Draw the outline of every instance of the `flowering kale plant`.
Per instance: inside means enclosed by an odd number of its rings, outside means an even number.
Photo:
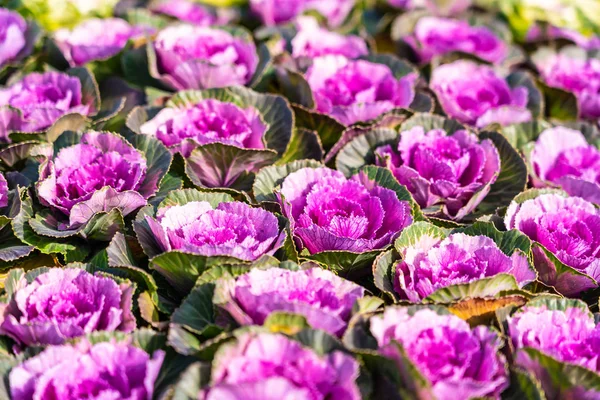
[[[172,400],[581,399],[600,399],[599,332],[600,246],[600,9],[594,1],[472,0],[23,0],[3,2],[0,8],[0,400],[100,399]]]

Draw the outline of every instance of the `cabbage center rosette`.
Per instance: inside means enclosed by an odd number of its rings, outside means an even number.
[[[431,383],[431,397],[441,400],[480,398],[486,397],[499,398],[502,391],[508,387],[509,383],[505,359],[499,351],[503,344],[499,336],[485,325],[471,329],[466,321],[441,309],[418,308],[414,310],[398,307],[388,307],[382,315],[375,316],[370,319],[370,330],[377,341],[381,353],[395,360],[403,370],[410,370],[409,363]],[[402,347],[404,355],[400,355]]]
[[[293,114],[287,100],[280,96],[260,94],[244,88],[236,88],[181,92],[172,97],[164,108],[139,107],[133,110],[127,120],[128,128],[137,133],[156,137],[172,151],[181,153],[186,159],[186,174],[196,186],[213,188],[220,187],[244,190],[249,189],[255,172],[265,166],[273,164],[286,150],[292,135],[293,125]]]
[[[532,167],[533,182],[536,187],[543,187],[552,186],[562,188],[570,195],[580,197],[593,203],[600,204],[600,150],[589,144],[583,134],[579,131],[563,127],[545,129],[539,136],[528,156],[529,162]]]
[[[65,114],[76,113],[86,116],[95,114],[99,108],[99,96],[97,92],[89,93],[79,78],[95,85],[94,78],[85,70],[71,71],[70,74],[59,72],[31,73],[15,83],[0,90],[0,138],[4,141],[10,141],[9,133],[13,131],[18,132],[37,132],[46,130]]]
[[[480,128],[496,123],[504,126],[529,121],[533,118],[531,111],[526,108],[528,101],[528,89],[523,86],[510,87],[505,79],[495,72],[491,66],[479,65],[472,61],[460,60],[451,63],[442,65],[434,69],[431,76],[430,87],[435,93],[444,111],[449,117],[454,118],[463,123]]]
[[[162,274],[177,288],[190,289],[196,279],[203,271],[216,263],[250,263],[266,255],[272,255],[282,246],[286,236],[285,232],[279,225],[278,219],[274,214],[260,208],[255,208],[245,203],[234,201],[232,197],[223,193],[204,193],[191,189],[172,191],[159,206],[154,217],[143,212],[136,218],[135,229],[139,240],[145,252],[151,259],[151,265]],[[175,261],[180,257],[185,258],[192,265],[185,265]]]
[[[395,70],[382,63],[378,63],[376,59],[350,60],[342,56],[329,55],[313,59],[312,65],[307,71],[305,76],[314,97],[317,111],[330,116],[344,125],[352,125],[358,122],[365,122],[376,118],[385,113],[397,108],[408,108],[415,98],[415,86],[419,74],[401,60],[394,60],[396,64],[403,65]]]
[[[159,184],[169,168],[171,157],[167,150],[157,141],[148,137],[134,138],[133,145],[120,136],[114,133],[90,131],[82,134],[64,132],[55,143],[54,155],[43,163],[40,169],[40,178],[36,185],[37,194],[42,205],[50,208],[28,221],[36,233],[43,235],[63,237],[79,233],[90,236],[88,229],[105,229],[104,235],[112,236],[122,223],[122,217],[147,204],[147,200],[157,192]],[[88,227],[89,222],[100,218],[108,219],[102,226]]]
[[[250,83],[258,69],[259,59],[256,48],[251,35],[241,28],[229,29],[204,27],[181,24],[164,28],[157,35],[153,43],[149,43],[149,53],[155,53],[150,59],[150,71],[153,77],[174,90],[219,88],[238,85],[243,86]]]
[[[144,400],[153,398],[154,384],[158,376],[165,354],[161,349],[150,355],[140,348],[125,343],[103,342],[92,344],[85,340],[73,345],[49,346],[44,351],[14,367],[8,376],[12,399],[32,399],[49,400],[55,398],[70,400],[100,396],[109,399],[135,399]]]
[[[397,193],[393,190],[379,185],[377,181],[372,180],[363,171],[348,180],[341,172],[326,168],[302,168],[284,177],[279,194],[283,213],[290,221],[292,231],[299,249],[311,255],[323,252],[338,251],[361,253],[382,249],[388,246],[413,220],[409,201],[400,200]]]
[[[278,268],[270,268],[265,270],[255,269],[232,280],[224,279],[217,282],[217,292],[222,287],[223,292],[228,294],[226,300],[218,305],[225,310],[241,325],[262,325],[273,312],[282,312],[303,315],[312,328],[324,330],[332,335],[341,336],[346,328],[356,301],[364,296],[365,291],[362,287],[337,276],[331,272],[317,267],[306,270],[290,270]]]
[[[449,136],[443,129],[434,129],[427,132],[419,125],[408,130],[400,132],[398,146],[385,145],[375,148],[376,164],[389,168],[401,184],[405,185],[421,208],[428,208],[441,205],[443,215],[452,219],[460,220],[473,211],[489,192],[501,169],[500,156],[493,142],[489,139],[479,140],[476,135],[460,129]]]
[[[533,247],[534,262],[541,281],[556,288],[559,292],[567,296],[572,296],[597,286],[596,282],[600,277],[600,257],[598,253],[600,246],[600,211],[591,203],[577,197],[565,197],[561,194],[549,193],[538,193],[532,191],[516,197],[507,210],[504,222],[507,229],[517,229],[529,237],[532,241],[537,242]]]
[[[496,64],[502,63],[508,55],[508,46],[491,30],[485,26],[471,26],[468,22],[454,19],[431,17],[426,16],[418,20],[414,28],[414,34],[401,38],[411,46],[417,54],[421,64],[428,64],[434,57],[441,56],[454,52],[460,52],[473,55],[485,61]]]
[[[322,355],[283,335],[267,333],[244,333],[239,335],[234,343],[226,343],[220,347],[213,359],[210,386],[200,392],[199,399],[206,400],[233,399],[242,398],[251,400],[304,399],[358,400],[362,397],[355,381],[359,374],[359,363],[349,355],[338,350]]]
[[[600,376],[600,366],[598,362],[598,354],[600,347],[598,340],[600,330],[586,304],[580,301],[540,296],[532,300],[508,319],[509,337],[516,352],[515,364],[526,370],[540,381],[547,398],[569,398],[592,399],[600,396],[600,391],[597,387],[590,387],[589,382],[597,381]],[[576,378],[584,371],[595,376],[588,380]],[[577,367],[583,367],[579,371]]]
[[[131,283],[118,283],[109,278],[98,275],[93,275],[81,269],[65,268],[54,268],[36,276],[31,273],[25,275],[21,269],[18,288],[12,295],[7,303],[1,305],[0,326],[0,333],[10,337],[21,346],[48,345],[64,344],[69,339],[85,335],[95,331],[114,331],[131,332],[136,328],[136,322],[131,310],[134,287]]]
[[[95,18],[84,21],[72,30],[66,29],[61,29],[55,32],[53,38],[57,46],[67,61],[72,66],[80,66],[92,61],[106,60],[116,55],[124,49],[128,41],[136,36],[144,34],[144,28],[134,27],[130,25],[124,20],[117,18],[97,19]]]
[[[507,275],[513,278],[514,289],[521,288],[536,279],[536,272],[528,262],[529,246],[523,249],[515,247],[507,255],[492,238],[484,235],[475,235],[466,228],[467,233],[458,232],[447,234],[441,229],[427,223],[419,222],[404,230],[395,246],[402,258],[396,266],[393,278],[394,288],[400,299],[416,303],[426,299],[440,289],[458,285],[466,286],[479,280],[489,278],[485,290],[485,296],[492,296],[505,289],[504,282]],[[523,239],[517,232],[494,232],[500,237],[512,235],[516,238]]]

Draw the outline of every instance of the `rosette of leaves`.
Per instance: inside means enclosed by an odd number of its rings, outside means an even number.
[[[277,91],[290,100],[296,113],[296,123],[298,127],[316,131],[325,151],[329,151],[342,137],[344,132],[348,127],[331,116],[316,110],[315,98],[307,79],[306,74],[309,67],[310,65],[300,65],[296,66],[284,65],[275,67],[275,79],[273,84]],[[355,123],[357,127],[386,125],[393,121],[404,119],[408,111],[427,112],[433,111],[435,104],[431,95],[419,89],[415,89],[414,99],[407,109],[396,108],[380,114],[376,117],[369,121],[363,121]],[[413,75],[417,82],[418,71],[414,66],[389,54],[379,54],[362,57],[358,59],[377,64],[383,65],[390,69],[394,78],[399,79]]]
[[[16,72],[20,69],[27,69],[36,62],[38,56],[37,51],[41,46],[42,32],[36,21],[32,20],[22,20],[25,22],[24,29],[21,34],[24,40],[23,45],[16,55],[0,65],[0,80],[10,77],[11,73]]]
[[[395,302],[404,302],[397,290],[399,288],[398,279],[410,280],[411,278],[402,276],[398,269],[408,251],[415,252],[419,247],[441,242],[452,234],[462,234],[474,237],[485,237],[491,239],[505,256],[513,260],[513,265],[519,265],[519,271],[513,266],[514,272],[503,272],[476,279],[472,279],[467,283],[453,284],[438,288],[421,300],[423,304],[443,304],[453,313],[473,324],[489,321],[497,309],[508,306],[521,306],[533,295],[525,289],[531,289],[533,281],[538,277],[533,265],[531,251],[532,244],[528,237],[516,230],[504,232],[497,230],[492,223],[476,222],[472,225],[451,230],[441,228],[426,222],[417,222],[404,230],[394,244],[394,249],[382,253],[373,264],[374,282],[377,288]],[[489,249],[485,251],[488,256],[493,257]],[[443,278],[431,277],[432,280],[443,280]],[[457,272],[454,276],[458,279],[461,274]],[[523,289],[523,283],[530,283]],[[452,250],[457,251],[458,245]]]
[[[230,194],[219,192],[201,192],[194,189],[183,189],[170,192],[156,208],[149,206],[143,208],[138,212],[134,224],[134,229],[141,247],[149,259],[149,266],[159,274],[176,290],[179,298],[188,293],[200,275],[216,266],[242,266],[245,270],[252,266],[270,262],[275,259],[272,255],[286,243],[284,251],[289,252],[290,244],[286,242],[286,220],[258,207],[254,208],[247,204],[235,201]]]
[[[136,107],[127,117],[127,127],[138,135],[142,133],[142,126],[166,108],[181,110],[182,113],[198,104],[216,100],[220,107],[234,106],[243,111],[257,112],[260,126],[257,130],[254,126],[240,126],[239,129],[253,129],[252,136],[258,136],[259,147],[254,143],[253,148],[244,147],[226,136],[235,134],[232,132],[219,132],[222,138],[211,139],[202,135],[208,133],[209,121],[204,132],[200,127],[191,138],[186,139],[186,133],[179,139],[173,139],[172,151],[183,153],[185,158],[185,173],[194,185],[201,188],[222,188],[237,191],[249,191],[256,173],[260,168],[273,164],[282,158],[305,156],[311,149],[300,150],[300,155],[290,142],[294,125],[294,115],[287,100],[280,96],[258,93],[242,87],[227,88],[198,91],[185,91],[177,93],[166,103],[165,107]],[[176,137],[181,133],[174,128],[166,134]],[[189,125],[196,122],[190,117]],[[212,118],[202,116],[198,118]],[[191,127],[186,129],[195,130]]]
[[[432,17],[428,11],[421,9],[406,11],[395,18],[390,28],[391,38],[399,48],[401,56],[423,66],[430,64],[434,67],[439,64],[462,58],[473,59],[483,63],[490,63],[509,67],[524,61],[525,56],[522,50],[513,43],[512,33],[506,24],[490,15],[482,14],[466,13],[459,20],[440,17]],[[440,43],[441,47],[436,47],[435,35],[452,35],[462,31],[466,33],[469,29],[473,29],[472,34],[455,40],[460,41],[468,38],[464,45],[469,48],[469,52],[459,50],[463,43]],[[424,39],[430,39],[431,43],[421,43],[415,29],[422,18],[430,19],[428,28],[422,26],[421,31]],[[480,46],[480,42],[485,42],[487,47]],[[433,38],[426,36],[430,33],[434,34]],[[440,24],[435,24],[436,20]],[[490,46],[490,42],[495,44]]]
[[[320,382],[318,389],[310,389],[317,395],[325,398],[358,400],[369,396],[371,387],[368,373],[356,359],[347,351],[339,340],[321,331],[308,328],[294,329],[287,332],[283,328],[293,326],[283,319],[268,327],[239,328],[226,338],[214,344],[210,354],[190,366],[181,376],[174,388],[174,398],[190,400],[203,396],[208,399],[216,399],[243,390],[243,395],[264,398],[268,394],[300,396],[308,396],[307,386],[314,387],[314,382]],[[269,372],[260,368],[250,377],[243,373],[239,382],[232,383],[229,379],[223,380],[223,376],[231,376],[225,371],[235,362],[245,365],[249,363],[262,365],[266,362],[277,367]],[[262,350],[254,351],[245,351],[254,348],[268,349],[269,353]],[[316,371],[306,365],[320,365]],[[299,367],[302,373],[296,376]],[[273,358],[272,353],[280,354]],[[332,360],[339,360],[335,365]]]
[[[0,145],[0,169],[5,170],[20,171],[31,181],[37,180],[36,171],[38,164],[52,151],[52,144],[64,131],[82,132],[87,129],[94,128],[100,128],[115,116],[124,107],[125,99],[120,97],[114,101],[108,102],[104,108],[100,98],[100,91],[97,81],[88,68],[82,67],[67,69],[66,74],[79,80],[81,85],[81,105],[88,107],[89,111],[87,115],[74,112],[66,112],[47,128],[40,131],[30,132],[19,130],[9,130],[5,133],[9,143]],[[6,106],[4,107],[11,112],[22,113],[18,109]]]
[[[435,221],[439,218],[459,220],[463,218],[468,220],[485,213],[493,213],[498,207],[507,206],[514,197],[526,188],[527,180],[527,168],[521,156],[502,134],[490,131],[483,131],[477,135],[480,143],[484,141],[491,142],[497,153],[500,163],[499,171],[495,172],[495,177],[479,185],[478,189],[468,198],[459,201],[462,206],[458,212],[449,213],[444,203],[444,197],[440,198],[438,203],[423,209],[425,215]],[[406,132],[418,127],[422,128],[425,133],[434,130],[444,131],[450,139],[456,132],[467,129],[456,121],[431,114],[417,113],[400,124],[398,129],[383,128],[367,129],[350,140],[340,148],[335,160],[337,169],[349,176],[367,165],[382,165],[393,164],[392,160],[385,161],[384,153],[379,150],[390,147],[393,152],[397,148],[401,138],[401,132]],[[420,194],[424,201],[431,198],[432,193],[426,191]],[[431,173],[429,177],[430,185],[435,181],[435,174]],[[455,196],[461,189],[457,183]],[[408,164],[410,170],[417,165]],[[407,179],[418,179],[410,175]],[[482,169],[483,165],[473,166]],[[402,161],[397,166],[405,165]]]
[[[345,346],[356,354],[371,375],[373,396],[397,400],[408,398],[432,398],[449,399],[453,398],[454,392],[447,389],[447,385],[462,391],[467,398],[477,398],[473,392],[478,393],[486,392],[491,397],[497,397],[508,384],[506,360],[499,350],[502,345],[501,336],[492,328],[483,326],[471,327],[446,308],[438,305],[389,306],[381,313],[370,313],[356,316],[342,339]],[[468,350],[465,343],[474,339],[480,341],[480,345]],[[455,373],[445,375],[439,371],[450,369]],[[435,368],[429,360],[435,353]],[[455,354],[464,355],[459,361]],[[437,352],[441,347],[449,351]],[[478,356],[469,357],[468,353]]]
[[[52,144],[51,154],[45,158],[40,167],[40,178],[35,188],[20,191],[21,208],[11,223],[16,236],[25,243],[45,254],[56,255],[68,262],[86,260],[89,254],[105,247],[117,232],[127,233],[135,210],[147,204],[158,202],[171,190],[182,183],[171,178],[165,178],[171,164],[172,156],[162,143],[151,137],[135,136],[128,140],[115,133],[105,132],[89,132],[85,133],[65,131]],[[75,165],[80,164],[90,157],[97,157],[89,162],[89,170],[79,176],[76,168],[66,167],[67,173],[63,176],[61,185],[71,185],[78,188],[75,192],[68,194],[56,187],[56,159],[64,167],[66,162]],[[114,157],[115,165],[108,163],[106,157]],[[80,158],[69,154],[80,151]],[[82,169],[88,165],[78,165]],[[123,173],[129,170],[130,176]],[[105,186],[96,188],[99,183]],[[92,182],[91,187],[87,179]],[[72,196],[71,200],[64,200]]]
[[[292,222],[292,208],[282,191],[282,185],[288,176],[300,171],[310,174],[309,168],[316,170],[315,174],[333,174],[341,183],[343,175],[336,171],[329,170],[320,163],[310,160],[299,160],[279,166],[265,167],[258,173],[253,188],[253,196],[259,202],[266,204],[276,203],[283,208],[284,214],[290,219],[292,234],[295,238],[296,248],[300,250],[299,259],[316,262],[350,280],[357,281],[369,278],[370,272],[368,268],[378,254],[387,248],[387,239],[390,245],[392,240],[404,227],[406,222],[423,219],[420,209],[404,186],[400,185],[391,172],[381,167],[367,166],[359,170],[348,181],[356,182],[366,189],[395,195],[384,200],[395,203],[383,212],[393,214],[388,221],[396,227],[385,226],[378,236],[370,231],[365,231],[363,237],[351,239],[343,236],[341,232],[330,232],[317,241],[312,242],[305,237],[301,239],[294,231],[294,225],[297,221]],[[360,248],[364,250],[319,250],[328,247],[327,243],[336,246],[336,239],[328,239],[329,233],[343,242],[346,248]],[[377,213],[368,213],[364,212],[365,203],[359,206],[357,202],[356,207],[362,207],[363,218],[379,218]],[[375,199],[379,194],[370,194],[373,202],[382,201]],[[312,184],[297,176],[303,182],[299,184]],[[320,221],[313,226],[318,230]],[[346,199],[350,202],[359,201],[355,199]],[[331,217],[338,212],[331,211]],[[327,230],[326,223],[321,227]],[[356,247],[351,243],[356,241]],[[339,209],[340,215],[344,215]]]
[[[592,357],[597,326],[596,320],[586,304],[579,300],[563,298],[556,296],[545,295],[531,299],[526,305],[503,320],[514,362],[510,392],[514,398],[532,399],[555,398],[592,398],[597,396],[600,391],[600,376],[596,362]]]
[[[287,334],[294,334],[307,327],[318,329],[333,335],[342,333],[331,330],[344,330],[350,316],[375,310],[384,302],[377,298],[363,295],[363,288],[335,276],[312,263],[305,263],[299,266],[290,261],[269,260],[249,270],[243,265],[231,265],[215,266],[202,274],[198,279],[195,286],[172,315],[169,333],[169,341],[173,347],[183,354],[205,354],[214,343],[224,337],[223,332],[228,332],[240,326],[261,325],[272,330],[276,329]],[[245,309],[241,306],[242,302],[252,301],[252,296],[236,295],[236,282],[241,276],[245,284],[258,285],[250,289],[252,293],[256,292],[256,300],[262,305],[261,310]],[[307,290],[312,290],[313,285],[319,285],[319,294],[313,299],[297,299],[295,294]],[[330,308],[325,299],[332,295],[341,302]],[[282,283],[276,287],[260,288],[260,281],[269,284],[275,280]],[[211,339],[204,345],[201,341]]]
[[[177,90],[171,79],[165,79],[169,74],[161,74],[156,52],[153,42],[149,40],[146,44],[137,45],[133,48],[125,52],[121,61],[124,74],[127,80],[135,85],[142,86],[149,86],[156,89],[162,94],[167,95],[171,92]],[[254,88],[261,84],[263,76],[272,62],[269,50],[263,43],[256,45],[256,54],[250,56],[258,59],[254,72],[248,81],[245,86]],[[240,40],[246,43],[255,43],[252,34],[244,28],[239,26],[220,26],[214,29],[222,30],[232,35],[235,40]],[[211,77],[194,75],[198,68],[195,66],[191,66],[187,76],[185,78],[189,84],[199,85],[202,79],[207,79],[210,83]],[[207,67],[218,67],[207,60],[203,61],[197,59],[193,59],[192,62],[203,64]],[[192,88],[199,86],[186,86]],[[249,56],[244,54],[244,58]],[[213,82],[218,82],[218,78]]]
[[[597,256],[598,238],[594,226],[600,217],[600,213],[594,204],[579,197],[568,196],[566,192],[556,189],[529,189],[515,197],[506,212],[504,223],[507,228],[519,230],[531,238],[533,260],[541,282],[555,289],[558,293],[568,296],[586,295],[587,290],[593,296],[598,287],[598,275],[596,266],[600,261]],[[556,224],[561,227],[560,231],[555,229]]]

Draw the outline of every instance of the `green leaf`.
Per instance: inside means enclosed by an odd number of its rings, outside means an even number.
[[[167,280],[180,294],[185,295],[194,285],[198,277],[204,272],[213,266],[221,264],[239,264],[244,262],[231,257],[209,257],[175,251],[169,251],[154,257],[150,261],[150,266],[167,279]]]
[[[540,119],[531,121],[507,126],[501,128],[501,132],[509,143],[516,149],[522,149],[526,144],[536,140],[541,132],[544,130],[552,127],[552,125],[544,120],[538,120]]]
[[[116,208],[107,213],[103,212],[95,214],[83,227],[83,228],[80,232],[81,236],[89,240],[106,241],[110,241],[114,235],[116,233],[124,230],[125,224],[120,210]]]
[[[577,120],[579,113],[579,108],[576,96],[572,93],[561,89],[548,86],[543,83],[539,82],[539,84],[543,91],[546,107],[546,114],[548,118],[567,121],[572,121]]]
[[[250,190],[254,172],[265,166],[273,164],[277,158],[277,152],[268,149],[262,150],[241,148],[236,146],[219,143],[211,143],[196,147],[186,161],[185,171],[190,180],[198,187],[216,188],[221,187],[243,190]]]
[[[293,335],[310,326],[309,325],[305,317],[301,315],[297,314],[282,312],[272,312],[265,320],[263,326],[275,333],[282,333],[288,335]]]
[[[345,126],[329,116],[306,108],[300,105],[296,104],[292,106],[295,116],[296,126],[314,131],[319,135],[324,150],[328,151],[338,142],[346,128]]]
[[[255,88],[260,84],[262,78],[265,73],[273,63],[270,52],[267,46],[263,43],[259,43],[257,46],[257,53],[259,60],[258,64],[254,73],[248,85],[249,86]]]
[[[531,250],[531,240],[526,235],[515,229],[506,232],[502,232],[496,229],[493,223],[477,221],[473,224],[462,228],[453,229],[452,233],[460,232],[472,236],[477,236],[481,235],[486,236],[494,240],[494,241],[503,253],[510,257],[517,248],[526,254],[529,254]]]
[[[212,207],[215,208],[221,203],[235,201],[231,195],[225,193],[211,192],[202,192],[195,189],[182,189],[180,190],[174,191],[168,194],[163,201],[159,204],[159,208],[178,205],[184,205],[193,201],[204,201],[209,202]]]
[[[316,352],[318,354],[322,356],[326,355],[334,351],[346,351],[343,344],[338,338],[331,335],[324,331],[306,328],[292,336],[300,343]]]
[[[184,300],[179,308],[177,308],[171,317],[171,322],[182,326],[187,330],[198,335],[202,335],[207,329],[215,327],[215,312],[213,306],[213,298],[215,286],[212,282],[198,286],[196,286]]]
[[[373,264],[373,274],[375,286],[384,293],[387,294],[390,299],[395,300],[396,298],[393,282],[394,276],[394,263],[397,261],[398,255],[394,253],[393,248],[378,255]]]
[[[121,65],[125,78],[132,84],[142,87],[147,87],[164,88],[161,82],[151,76],[149,70],[148,47],[152,45],[149,44],[125,51],[121,58]]]
[[[500,172],[496,180],[491,186],[490,190],[478,207],[479,212],[492,212],[499,207],[507,206],[515,196],[525,190],[527,185],[528,175],[527,167],[523,159],[520,155],[506,140],[502,135],[496,132],[490,132],[484,131],[479,134],[480,140],[490,139],[497,149],[500,156],[501,166]]]
[[[348,177],[364,166],[375,164],[376,160],[375,149],[386,144],[395,144],[399,138],[399,134],[395,130],[386,128],[376,128],[356,137],[347,143],[338,153],[336,159],[336,168]]]
[[[381,250],[376,250],[360,253],[356,253],[348,251],[343,251],[336,250],[332,251],[325,251],[309,255],[300,255],[309,260],[314,261],[320,264],[325,268],[331,270],[348,279],[355,280],[359,280],[371,275],[370,267],[374,260]]]
[[[452,134],[459,130],[465,130],[466,128],[456,120],[445,118],[438,115],[427,113],[416,113],[401,124],[401,131],[406,131],[416,127],[422,127],[426,132],[435,129],[442,129],[448,134]]]
[[[291,103],[303,106],[309,109],[313,109],[315,106],[315,101],[310,86],[305,78],[301,73],[293,71],[294,70],[279,67],[275,69],[275,75],[279,88],[279,92],[288,99]]]
[[[85,131],[90,125],[90,120],[81,114],[76,113],[74,114],[66,114],[60,117],[47,131],[45,135],[45,140],[50,143],[54,142],[62,133],[66,131],[81,132]]]
[[[577,308],[585,312],[591,321],[594,317],[585,302],[577,299],[572,299],[551,295],[546,295],[542,294],[538,296],[536,296],[527,303],[527,307],[542,308],[554,311],[565,311],[573,308]]]
[[[276,162],[281,165],[287,163],[297,160],[309,159],[313,159],[320,162],[323,159],[324,151],[317,131],[310,130],[303,128],[296,128],[293,132],[290,142],[286,151],[282,157],[282,158]]]
[[[433,240],[440,241],[446,238],[449,232],[430,223],[421,221],[418,221],[404,229],[400,235],[396,240],[394,244],[395,249],[401,254],[405,254],[407,249],[413,247],[417,247],[422,240],[429,242]]]
[[[253,187],[253,194],[257,202],[272,201],[277,201],[274,191],[278,188],[286,177],[291,173],[306,167],[314,168],[325,167],[322,163],[312,160],[299,160],[283,165],[275,165],[262,168],[256,175]]]
[[[169,173],[167,173],[164,177],[160,183],[159,190],[149,199],[149,203],[153,206],[158,206],[165,198],[169,193],[182,189],[183,185],[182,179]]]
[[[426,298],[424,302],[445,303],[449,303],[463,299],[470,298],[482,298],[494,296],[503,291],[518,290],[519,288],[514,276],[509,274],[499,274],[489,278],[485,278],[466,284],[461,284],[453,285],[443,288],[437,290]]]
[[[135,106],[126,117],[126,127],[132,131],[137,134],[141,134],[141,126],[146,122],[150,120],[155,117],[162,108],[161,107],[139,106]],[[180,94],[185,92],[179,92]]]

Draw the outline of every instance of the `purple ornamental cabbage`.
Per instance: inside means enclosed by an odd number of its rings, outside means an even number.
[[[523,349],[528,348],[535,349],[561,362],[581,366],[600,374],[600,361],[598,355],[600,351],[600,328],[594,321],[594,317],[587,309],[586,305],[582,303],[579,307],[571,305],[564,309],[550,309],[546,305],[526,306],[508,319],[509,336],[516,351],[516,364],[534,374],[540,381],[548,399],[561,398],[586,399],[597,399],[599,394],[597,390],[586,393],[578,392],[583,388],[577,387],[566,390],[557,390],[551,382],[547,373],[541,365],[530,357]],[[573,396],[567,395],[569,391],[574,391]]]
[[[376,339],[383,354],[399,361],[398,349],[392,341],[396,341],[402,345],[408,358],[431,383],[433,394],[437,400],[466,399],[488,397],[499,399],[501,393],[509,384],[504,358],[499,352],[502,342],[498,335],[485,326],[481,326],[471,329],[466,321],[454,315],[441,315],[430,309],[421,309],[413,313],[404,308],[396,307],[388,307],[382,315],[372,317],[370,327],[372,334]]]
[[[157,59],[157,69],[158,77],[165,83],[175,89],[206,89],[248,84],[257,69],[259,61],[256,48],[250,36],[235,36],[225,30],[189,25],[177,25],[166,28],[159,32],[153,44]]]
[[[577,97],[580,117],[585,119],[596,120],[600,118],[600,59],[592,58],[586,60],[570,57],[565,54],[556,54],[552,57],[545,60],[537,65],[543,80],[549,86],[559,88],[571,92]]]
[[[489,191],[491,185],[495,182],[501,167],[499,153],[491,140],[485,139],[480,142],[476,135],[462,129],[449,136],[441,129],[435,129],[426,133],[422,127],[417,126],[409,130],[400,133],[400,140],[396,150],[390,145],[379,146],[375,151],[377,165],[384,166],[391,170],[400,183],[405,185],[421,208],[427,208],[437,205],[443,205],[442,213],[451,218],[459,220],[474,210]]]
[[[352,61],[340,56],[325,56],[313,59],[313,64],[306,73],[306,78],[314,95],[317,111],[330,115],[344,125],[351,125],[357,122],[368,121],[396,108],[407,108],[415,98],[415,84],[418,77],[417,73],[410,73],[399,79],[395,78],[394,74],[388,66],[363,60]]]
[[[471,26],[468,22],[454,19],[430,17],[423,17],[416,23],[413,35],[403,38],[415,50],[421,63],[429,63],[433,57],[453,52],[460,52],[474,55],[491,63],[501,63],[507,56],[509,47],[488,28],[483,26]]]
[[[361,37],[353,35],[344,35],[321,28],[315,18],[311,17],[299,17],[296,22],[296,26],[298,30],[297,34],[291,42],[292,48],[292,56],[295,58],[305,57],[311,59],[322,56],[329,55],[336,55],[343,56],[350,59],[355,59],[368,54],[368,49],[365,41]]]
[[[200,26],[208,26],[220,23],[215,15],[214,15],[202,5],[188,0],[166,0],[150,5],[151,11],[157,13],[169,16],[178,19],[178,20]]]
[[[250,5],[252,12],[258,16],[262,21],[264,25],[271,26],[290,22],[295,18],[306,11],[316,11],[320,13],[331,27],[337,27],[344,22],[355,4],[356,0],[329,0],[325,1],[321,0],[250,0]]]
[[[272,268],[265,270],[253,269],[230,283],[226,280],[225,285],[231,297],[222,307],[229,312],[240,325],[263,324],[266,318],[273,312],[285,312],[299,314],[305,317],[310,325],[314,328],[323,330],[333,335],[340,336],[345,330],[351,315],[352,308],[357,300],[364,296],[364,289],[360,286],[341,278],[329,271],[319,268],[294,271],[277,268]]]
[[[2,173],[0,173],[0,208],[5,207],[8,205],[8,190],[9,192],[8,184],[6,180],[6,179]]]
[[[437,96],[443,109],[448,116],[467,124],[482,128],[495,122],[503,126],[530,121],[532,117],[531,113],[526,107],[528,100],[528,90],[521,86],[511,89],[505,79],[498,75],[491,66],[479,65],[472,61],[460,60],[433,69],[430,86]]]
[[[325,251],[340,250],[349,251],[358,253],[385,248],[412,222],[411,209],[408,201],[400,201],[394,191],[374,184],[361,174],[348,179],[340,172],[326,168],[303,168],[287,176],[281,186],[281,194],[284,199],[282,206],[284,214],[290,221],[293,234],[298,239],[300,248],[305,248],[312,254]]]
[[[413,247],[409,247],[403,251],[403,261],[397,266],[394,282],[394,288],[401,298],[413,302],[419,302],[437,290],[453,285],[470,283],[483,278],[492,277],[501,273],[514,275],[520,287],[535,280],[537,275],[529,266],[528,258],[524,253],[515,251],[510,258],[502,252],[493,240],[485,236],[471,236],[461,233],[455,233],[442,240],[431,237],[424,237]]]
[[[119,18],[111,18],[103,19],[95,18],[83,21],[72,30],[64,28],[59,30],[54,33],[54,39],[57,46],[71,66],[81,66],[91,61],[104,60],[116,55],[123,49],[129,40],[144,33],[144,29],[129,25],[126,21]]]
[[[207,99],[186,108],[165,107],[153,118],[140,126],[140,133],[157,137],[164,144],[174,152],[180,152],[187,158],[195,147],[211,143],[220,143],[250,149],[265,149],[265,145],[263,137],[268,127],[262,118],[258,110],[254,107],[242,108],[232,103],[223,102],[213,99]]]
[[[164,357],[164,352],[158,349],[151,357],[142,349],[123,343],[103,342],[92,345],[85,340],[75,345],[50,346],[40,353],[12,369],[8,377],[11,395],[14,400],[47,400],[110,399],[151,400],[154,390],[154,384],[159,373]]]
[[[39,179],[36,185],[38,195],[42,204],[54,208],[69,217],[69,227],[74,228],[86,223],[96,212],[108,212],[117,207],[124,216],[145,205],[147,200],[157,189],[156,184],[147,186],[148,181],[156,178],[150,176],[146,177],[148,167],[143,154],[118,135],[106,132],[87,132],[82,136],[80,143],[63,148],[42,166]]]
[[[528,236],[531,240],[539,243],[552,253],[564,264],[595,279],[600,279],[600,256],[598,252],[600,248],[600,211],[591,203],[577,197],[565,197],[555,194],[543,194],[533,199],[527,200],[520,204],[513,201],[506,212],[505,223],[507,229],[516,229]],[[557,274],[556,269],[543,251],[537,247],[533,247],[533,251],[536,268],[539,272],[541,281],[556,286],[557,290],[566,295],[576,294],[587,288],[578,280],[579,276],[568,274]]]
[[[78,78],[59,72],[48,72],[44,73],[31,73],[12,85],[0,90],[0,137],[8,141],[8,131],[35,132],[47,129],[59,118],[68,113],[78,113],[84,115],[88,115],[95,111],[93,104],[83,104],[81,83]]]
[[[28,29],[26,21],[17,13],[0,7],[0,69],[10,63],[18,60],[31,51],[28,45],[27,29]]]
[[[159,208],[156,219],[147,216],[146,220],[161,250],[165,252],[176,250],[207,256],[228,256],[247,261],[253,261],[266,254],[271,255],[282,246],[285,238],[285,233],[280,231],[277,218],[274,214],[259,208],[254,208],[245,203],[237,202],[222,202],[215,209],[206,201],[191,201],[184,205],[178,205]]]
[[[36,277],[30,284],[23,277],[8,304],[3,304],[0,319],[0,333],[9,336],[18,343],[24,346],[56,344],[62,344],[69,339],[85,335],[95,331],[117,331],[130,332],[136,328],[136,322],[131,310],[134,286],[124,283],[119,284],[107,277],[93,275],[83,270],[66,268],[54,268]]]
[[[359,400],[361,396],[355,381],[359,374],[359,363],[350,356],[337,350],[323,356],[317,355],[314,351],[283,335],[266,333],[247,333],[237,338],[237,342],[224,344],[218,351],[213,362],[210,387],[200,393],[199,400],[243,399],[248,400]]]
[[[535,179],[534,183],[536,187],[555,186],[563,188],[566,192],[573,196],[581,197],[589,201],[600,204],[600,151],[594,146],[590,145],[580,131],[562,127],[557,127],[544,130],[537,140],[529,158],[535,174],[539,179]]]

